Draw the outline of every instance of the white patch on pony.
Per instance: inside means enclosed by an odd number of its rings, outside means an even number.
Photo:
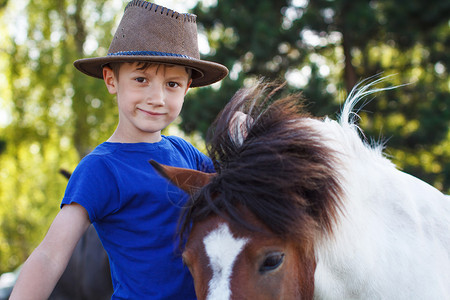
[[[341,173],[340,179],[344,193],[342,201],[344,205],[336,229],[331,236],[326,236],[315,243],[316,262],[314,299],[450,299],[450,207],[449,198],[435,188],[416,178],[400,171],[382,154],[382,144],[370,145],[358,135],[359,129],[355,123],[358,116],[354,106],[365,97],[375,92],[391,88],[370,90],[370,87],[382,80],[377,80],[366,85],[361,85],[352,91],[347,99],[339,122],[327,119],[321,124],[316,120],[307,120],[309,124],[320,132],[323,140],[328,146],[337,151],[342,165],[335,168]]]
[[[227,300],[231,297],[230,284],[230,278],[233,266],[236,259],[248,241],[248,239],[240,238],[235,238],[231,233],[227,224],[221,224],[218,228],[210,232],[203,240],[206,252],[209,259],[213,274],[211,281],[209,283],[209,289],[207,299],[222,300]]]

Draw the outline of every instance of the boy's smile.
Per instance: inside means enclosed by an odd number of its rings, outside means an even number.
[[[158,142],[161,138],[161,130],[163,129],[176,119],[180,112],[184,101],[184,97],[189,87],[191,81],[185,67],[159,64],[151,64],[146,66],[138,63],[123,63],[120,67],[117,77],[111,68],[104,67],[104,79],[108,89],[111,94],[117,94],[118,107],[119,111],[119,123],[115,132],[109,140],[111,142]]]

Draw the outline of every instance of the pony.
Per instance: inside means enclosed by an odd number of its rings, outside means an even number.
[[[182,241],[187,240],[182,252],[183,260],[192,274],[198,299],[435,299],[450,299],[450,198],[428,184],[399,170],[383,153],[383,144],[368,143],[356,123],[358,117],[354,106],[368,95],[390,88],[373,88],[381,79],[355,86],[347,98],[337,121],[327,117],[319,119],[305,113],[298,95],[291,95],[278,100],[272,99],[278,88],[267,81],[239,90],[219,115],[211,128],[207,144],[208,153],[214,163],[217,174],[212,174],[161,165],[154,161],[150,162],[158,172],[191,195],[182,213],[179,234]]]

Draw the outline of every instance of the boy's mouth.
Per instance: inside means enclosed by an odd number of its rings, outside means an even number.
[[[160,112],[149,111],[144,109],[139,108],[137,109],[147,115],[154,116],[160,116],[164,115],[164,113]]]

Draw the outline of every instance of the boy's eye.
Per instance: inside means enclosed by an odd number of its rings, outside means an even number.
[[[179,86],[179,84],[175,82],[168,82],[168,86],[171,88],[175,88]]]
[[[146,82],[146,79],[143,77],[139,77],[135,79],[137,82],[142,83]]]

